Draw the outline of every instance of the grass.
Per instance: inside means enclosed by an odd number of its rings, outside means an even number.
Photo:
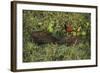
[[[77,60],[90,59],[90,55],[91,55],[90,51],[90,47],[88,43],[80,43],[76,45],[72,46],[66,46],[66,44],[61,45],[55,44],[50,43],[50,44],[37,45],[36,43],[28,42],[27,42],[24,47],[23,52],[23,62],[34,62],[49,61],[54,61],[69,60]]]

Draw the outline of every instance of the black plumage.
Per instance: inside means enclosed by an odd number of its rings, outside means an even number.
[[[57,38],[53,37],[51,34],[51,33],[40,31],[36,31],[32,32],[32,41],[38,44],[53,43],[56,43],[58,41]]]

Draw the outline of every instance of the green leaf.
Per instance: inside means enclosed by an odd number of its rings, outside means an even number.
[[[49,24],[48,29],[49,32],[53,32],[53,24]]]
[[[86,34],[85,30],[84,32],[83,30],[82,35],[85,36]]]

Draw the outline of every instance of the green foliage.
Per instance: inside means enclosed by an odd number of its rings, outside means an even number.
[[[90,34],[91,27],[90,29],[91,19],[91,14],[89,13],[83,13],[63,12],[47,11],[37,11],[27,10],[23,10],[23,44],[23,61],[26,62],[31,62],[44,61],[48,61],[65,60],[75,60],[86,59],[90,59],[91,54],[90,51],[90,38],[91,32]],[[31,36],[33,31],[45,31],[50,33],[54,36],[58,38],[61,37],[66,36],[67,34],[65,30],[65,29],[64,25],[69,23],[73,26],[73,30],[75,30],[70,35],[77,36],[82,39],[81,40],[80,43],[76,45],[66,46],[67,43],[62,45],[55,44],[51,43],[50,44],[38,45],[35,43],[30,40],[32,40]],[[80,31],[76,31],[79,29],[80,26]]]
[[[31,43],[27,43],[26,47],[29,47],[25,49],[24,50],[24,62],[34,62],[32,61],[36,62],[39,61],[37,62],[42,61],[52,61],[67,60],[78,60],[82,59],[80,60],[85,59],[90,59],[90,49],[89,44],[86,43],[85,45],[81,43],[76,46],[72,46],[68,47],[65,45],[50,44],[45,44],[41,46],[39,46],[35,44]]]

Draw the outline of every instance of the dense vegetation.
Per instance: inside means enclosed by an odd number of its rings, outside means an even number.
[[[83,13],[67,12],[62,12],[46,11],[37,11],[27,10],[23,10],[23,44],[23,62],[32,62],[45,61],[68,60],[75,60],[90,59],[91,54],[90,49],[90,34],[91,36],[90,30],[91,14],[89,13]],[[57,38],[60,38],[66,36],[66,37],[71,35],[80,39],[77,40],[80,40],[78,44],[73,43],[69,45],[66,45],[69,43],[62,44],[58,44],[50,43],[39,45],[33,41],[31,36],[33,31],[44,31],[50,33],[51,33],[51,35]],[[69,34],[70,33],[66,33],[64,25],[66,24],[70,24],[73,28],[73,31]]]

